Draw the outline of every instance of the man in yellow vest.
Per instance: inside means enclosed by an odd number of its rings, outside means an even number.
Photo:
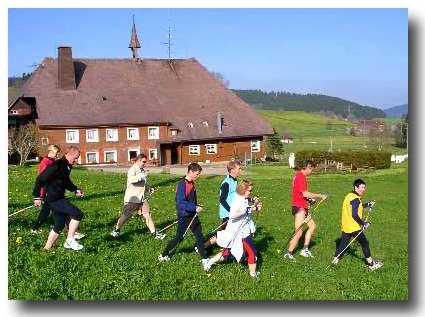
[[[366,190],[366,183],[361,179],[356,179],[353,184],[354,190],[346,195],[342,205],[341,220],[341,227],[342,235],[339,244],[336,249],[335,256],[332,262],[334,265],[338,264],[339,258],[344,249],[346,248],[351,238],[358,237],[355,239],[360,243],[368,268],[373,271],[383,266],[382,262],[372,259],[370,252],[369,243],[363,231],[369,226],[369,222],[363,220],[363,208],[372,208],[374,204],[374,200],[365,204],[362,204],[361,197]]]

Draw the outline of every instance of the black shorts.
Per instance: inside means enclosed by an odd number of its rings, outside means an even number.
[[[308,208],[304,208],[296,206],[292,206],[292,215],[294,216],[299,212],[305,211],[303,212],[305,212],[305,216],[308,216],[309,212],[309,209]]]

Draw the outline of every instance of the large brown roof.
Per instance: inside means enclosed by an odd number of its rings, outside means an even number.
[[[247,104],[226,88],[195,59],[173,60],[171,67],[168,60],[146,59],[138,62],[130,59],[75,59],[77,90],[64,90],[57,88],[58,69],[57,59],[46,58],[22,88],[24,96],[35,96],[38,116],[37,122],[38,126],[65,127],[86,127],[169,123],[180,130],[178,140],[207,139],[267,135],[273,133],[271,127]],[[217,133],[217,112],[223,113],[225,125],[221,134]],[[193,123],[193,128],[188,126],[189,121]],[[207,121],[208,127],[201,122]]]

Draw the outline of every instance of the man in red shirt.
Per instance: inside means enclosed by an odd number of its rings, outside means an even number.
[[[312,172],[315,164],[311,161],[306,161],[301,165],[301,170],[297,171],[292,180],[292,198],[291,202],[292,208],[292,213],[294,216],[294,227],[296,231],[301,226],[302,226],[309,214],[309,200],[318,198],[326,200],[327,196],[323,194],[309,192],[307,178]],[[307,223],[308,229],[305,235],[304,246],[300,253],[301,256],[306,257],[312,257],[309,247],[311,237],[314,232],[316,225],[313,219],[310,219]],[[299,230],[290,241],[287,252],[284,254],[284,258],[295,261],[293,253],[298,244],[298,242],[302,235],[303,231]]]

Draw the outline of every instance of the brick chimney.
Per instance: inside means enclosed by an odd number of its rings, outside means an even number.
[[[58,47],[58,87],[65,90],[72,90],[76,89],[75,71],[72,56],[72,47]]]

